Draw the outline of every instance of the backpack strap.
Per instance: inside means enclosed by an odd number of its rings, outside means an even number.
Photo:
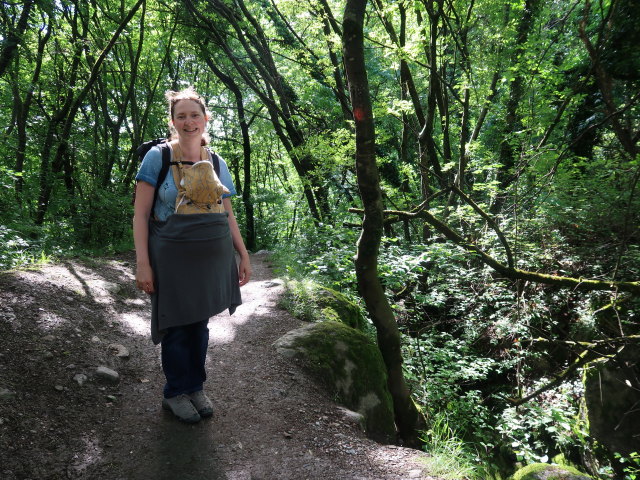
[[[163,182],[167,174],[170,167],[171,152],[168,143],[162,143],[158,145],[162,155],[162,163],[155,189],[151,212],[153,214],[161,183]]]
[[[209,152],[210,156],[214,169],[215,172],[219,179],[220,175],[220,159],[218,155],[213,151],[207,148],[208,153]]]

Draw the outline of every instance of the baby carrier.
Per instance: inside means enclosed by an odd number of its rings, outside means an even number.
[[[185,168],[184,164],[192,163],[182,161],[182,152],[178,144],[172,146],[174,154],[174,162],[171,162],[174,182],[178,190],[175,207],[175,213],[182,214],[213,213],[224,213],[225,209],[222,203],[222,195],[230,191],[221,183],[210,158],[209,151],[201,146],[200,161],[193,163],[190,168]]]

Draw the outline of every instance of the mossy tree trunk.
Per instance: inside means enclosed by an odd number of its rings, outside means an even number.
[[[384,293],[378,277],[377,264],[378,254],[383,228],[383,204],[375,153],[375,131],[364,57],[363,34],[363,19],[367,0],[347,0],[343,22],[343,45],[345,62],[356,132],[356,168],[359,189],[364,208],[364,216],[361,235],[358,241],[355,263],[359,289],[376,329],[378,342],[387,370],[389,390],[393,399],[395,420],[401,437],[406,446],[415,446],[419,443],[418,436],[423,420],[411,398],[409,390],[403,375],[400,335],[392,310]]]

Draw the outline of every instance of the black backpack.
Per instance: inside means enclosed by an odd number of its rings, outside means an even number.
[[[178,162],[171,162],[171,154],[167,139],[165,138],[159,138],[142,143],[136,150],[138,158],[140,164],[147,153],[152,147],[157,146],[159,147],[162,155],[162,163],[155,189],[151,212],[153,212],[158,195],[160,185],[164,180],[168,172],[171,165],[176,165]],[[220,177],[220,159],[216,153],[208,149],[212,160],[213,166],[217,176]],[[183,161],[182,164],[193,165],[194,162]],[[133,205],[135,202],[135,187],[134,189],[132,203]]]

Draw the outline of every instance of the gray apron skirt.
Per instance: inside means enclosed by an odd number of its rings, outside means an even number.
[[[242,303],[238,279],[238,271],[228,221],[228,213],[189,214],[173,214],[165,221],[151,220],[149,224],[149,256],[154,275],[155,293],[151,295],[152,310],[151,335],[154,344],[159,344],[168,327],[182,326],[205,320],[227,309],[233,314],[237,306]]]

